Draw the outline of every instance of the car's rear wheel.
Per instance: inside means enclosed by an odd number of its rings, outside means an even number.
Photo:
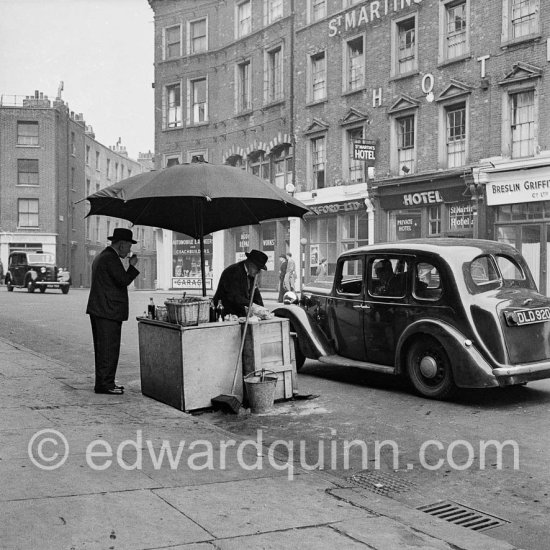
[[[8,276],[5,282],[7,289],[8,292],[12,292],[14,288],[14,287],[11,283],[11,278]]]
[[[433,338],[429,337],[422,337],[415,341],[410,347],[407,354],[407,369],[409,378],[415,390],[422,396],[434,399],[445,399],[450,397],[456,389],[449,359],[445,350],[441,344]]]
[[[33,280],[29,278],[27,281],[26,286],[27,290],[29,293],[33,293],[35,291],[36,287],[36,286]]]
[[[46,291],[46,287],[45,286],[41,286],[40,288],[40,292],[43,293],[47,292]]]
[[[68,286],[63,286],[61,289],[63,294],[68,294],[69,292],[70,287]]]

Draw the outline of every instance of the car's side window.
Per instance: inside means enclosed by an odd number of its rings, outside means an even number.
[[[504,280],[510,282],[525,281],[526,277],[521,268],[513,259],[505,256],[500,255],[496,255],[495,257],[500,271]]]
[[[335,288],[338,294],[342,294],[361,295],[363,290],[363,258],[346,258],[342,263],[337,275]]]
[[[499,281],[499,275],[492,259],[490,256],[480,256],[471,262],[470,267],[470,275],[474,283],[478,286],[494,283]]]
[[[414,268],[414,274],[413,295],[417,298],[425,300],[437,300],[441,298],[443,291],[442,282],[438,268],[429,262],[416,262]]]
[[[398,297],[404,297],[406,290],[406,281],[408,269],[407,263],[404,259],[396,257],[387,256],[383,257],[377,257],[373,258],[369,265],[369,293],[373,296]]]

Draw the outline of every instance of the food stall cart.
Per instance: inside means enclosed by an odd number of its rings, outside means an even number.
[[[211,408],[211,398],[221,394],[226,394],[231,390],[244,324],[238,321],[216,322],[203,322],[189,327],[175,323],[138,317],[138,324],[141,388],[143,394],[183,411]],[[287,319],[275,318],[267,320],[252,322],[248,327],[242,358],[238,365],[238,375],[235,393],[243,403],[243,373],[264,368],[276,372],[278,380],[274,399],[287,399],[293,396],[295,377],[295,367],[292,363],[289,323]]]

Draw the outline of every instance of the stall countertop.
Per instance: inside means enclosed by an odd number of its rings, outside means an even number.
[[[214,322],[202,323],[197,325],[183,326],[173,323],[157,320],[150,319],[142,316],[137,316],[136,320],[141,323],[153,325],[179,331],[195,329],[201,329],[215,327],[236,325],[240,324],[239,321]]]

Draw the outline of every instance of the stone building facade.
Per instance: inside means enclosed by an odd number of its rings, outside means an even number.
[[[274,257],[289,249],[300,262],[304,280],[314,279],[320,259],[326,257],[331,275],[337,257],[344,249],[371,242],[437,236],[493,238],[515,244],[526,256],[543,293],[549,291],[550,191],[550,110],[546,96],[549,50],[550,7],[540,0],[297,0],[224,1],[148,0],[155,14],[156,162],[159,167],[200,154],[213,163],[229,162],[257,173],[293,193],[316,212],[301,221],[293,219],[225,232],[223,239],[214,234],[212,258],[214,274],[236,256],[247,246],[261,248]],[[262,284],[275,287],[277,261]]]

